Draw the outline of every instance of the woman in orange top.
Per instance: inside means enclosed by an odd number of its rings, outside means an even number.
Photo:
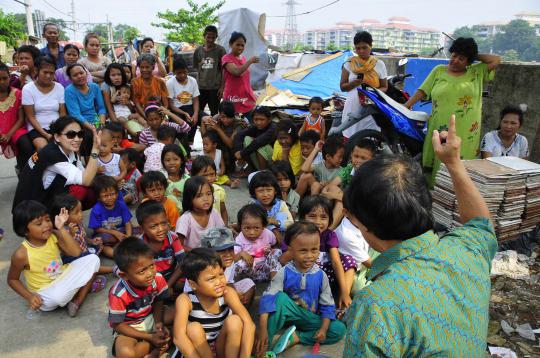
[[[162,104],[167,109],[169,105],[168,97],[168,93],[165,82],[161,78],[157,77],[152,74],[155,64],[155,56],[148,53],[143,53],[137,59],[137,65],[140,70],[141,76],[132,80],[132,89],[133,97],[137,110],[140,115],[144,116],[144,106],[150,101],[157,101]]]

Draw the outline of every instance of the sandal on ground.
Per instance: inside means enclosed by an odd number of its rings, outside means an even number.
[[[98,275],[95,279],[92,284],[91,292],[93,293],[97,293],[104,289],[106,286],[107,281],[106,277],[102,275]]]
[[[70,302],[69,302],[67,306],[68,314],[72,318],[76,316],[80,308],[80,306],[72,301]]]
[[[296,330],[296,326],[292,325],[285,331],[275,344],[272,350],[276,355],[277,355],[285,351],[287,348],[293,341],[293,334]]]

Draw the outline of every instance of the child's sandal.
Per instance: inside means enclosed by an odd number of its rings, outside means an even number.
[[[92,284],[91,292],[93,293],[97,293],[104,289],[106,286],[107,281],[106,277],[102,275],[98,275],[95,279]]]

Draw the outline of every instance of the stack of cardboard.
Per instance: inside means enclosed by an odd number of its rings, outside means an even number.
[[[530,231],[540,222],[540,167],[533,163],[524,167],[524,163],[518,163],[522,166],[516,166],[513,158],[512,161],[495,159],[496,160],[477,160],[463,161],[470,176],[485,200],[494,222],[497,236],[500,241],[516,238],[520,233]],[[455,227],[460,225],[457,203],[449,173],[443,164],[437,175],[435,187],[432,193],[433,199],[433,213],[436,221],[449,228]]]

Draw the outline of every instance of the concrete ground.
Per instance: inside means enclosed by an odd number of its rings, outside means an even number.
[[[0,244],[0,357],[48,357],[52,356],[63,357],[111,357],[112,332],[107,323],[107,292],[114,278],[109,276],[107,289],[99,293],[89,295],[76,318],[70,318],[65,309],[59,309],[52,312],[42,313],[37,319],[29,320],[25,317],[28,307],[26,302],[7,286],[6,278],[12,253],[23,240],[13,233],[11,221],[11,203],[17,183],[17,178],[14,170],[15,160],[6,160],[3,156],[0,160],[0,227],[5,230],[4,238]],[[245,181],[240,189],[232,190],[227,188],[228,199],[227,206],[231,221],[236,221],[236,211],[248,201],[249,197]],[[335,345],[321,347],[320,353],[332,357],[341,357],[343,341]],[[282,357],[298,357],[310,351],[309,347],[298,346],[286,352]],[[253,306],[251,311],[256,311]]]

